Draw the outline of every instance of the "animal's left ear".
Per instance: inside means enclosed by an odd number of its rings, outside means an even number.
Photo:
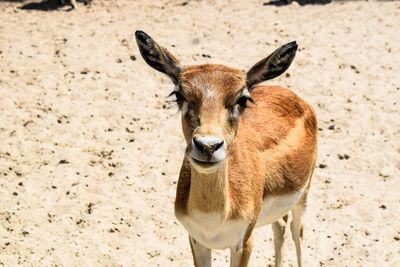
[[[298,47],[296,41],[294,41],[284,45],[276,50],[270,55],[266,58],[260,61],[256,64],[248,71],[246,79],[246,84],[249,91],[256,85],[261,82],[274,78],[282,74],[288,69],[294,58]]]

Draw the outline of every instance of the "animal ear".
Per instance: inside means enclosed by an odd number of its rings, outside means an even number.
[[[164,48],[159,45],[149,36],[144,32],[139,30],[135,32],[136,41],[140,51],[141,55],[148,65],[157,70],[164,73],[170,77],[175,84],[178,84],[179,79],[182,68],[178,60],[170,53]]]
[[[248,89],[250,90],[256,85],[261,82],[274,78],[282,74],[288,69],[294,58],[298,47],[296,41],[293,41],[282,46],[276,50],[270,55],[256,64],[248,71],[246,79],[246,84]]]

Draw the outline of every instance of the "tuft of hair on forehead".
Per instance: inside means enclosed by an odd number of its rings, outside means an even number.
[[[199,99],[212,95],[228,98],[234,98],[238,92],[244,88],[246,83],[246,78],[245,73],[240,70],[222,65],[212,64],[206,64],[202,65],[193,65],[184,67],[180,77],[180,84],[182,89],[186,94],[191,95]]]

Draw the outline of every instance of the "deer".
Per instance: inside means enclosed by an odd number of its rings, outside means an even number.
[[[195,267],[211,267],[211,252],[215,249],[230,249],[230,267],[247,267],[252,249],[253,230],[258,227],[271,224],[274,238],[275,266],[283,266],[283,252],[284,236],[289,216],[291,216],[290,229],[295,246],[298,266],[302,266],[301,244],[303,237],[303,226],[301,219],[307,205],[307,197],[317,157],[317,119],[312,107],[289,89],[279,86],[262,85],[261,83],[281,75],[288,69],[295,56],[298,46],[296,41],[285,44],[257,63],[246,72],[235,68],[217,64],[183,65],[165,48],[159,45],[145,32],[138,30],[135,34],[137,44],[144,61],[152,68],[167,75],[173,82],[174,88],[170,95],[174,97],[181,114],[182,129],[186,147],[177,185],[175,204],[175,216],[187,231]]]

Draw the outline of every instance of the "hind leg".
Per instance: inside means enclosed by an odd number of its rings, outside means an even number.
[[[298,203],[292,210],[292,220],[290,225],[292,236],[292,238],[295,244],[297,257],[298,266],[301,267],[302,265],[301,245],[301,241],[303,238],[303,226],[301,223],[301,219],[306,207],[306,205],[307,193],[305,193]]]
[[[275,267],[282,267],[283,265],[283,248],[285,231],[288,218],[288,216],[286,215],[280,219],[272,224],[272,228],[274,237],[275,260]]]

